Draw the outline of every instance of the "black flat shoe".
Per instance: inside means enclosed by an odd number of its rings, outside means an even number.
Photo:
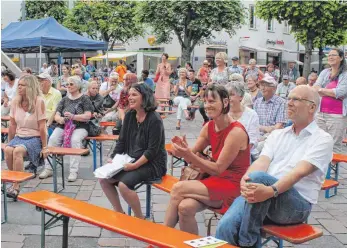
[[[180,127],[176,127],[176,130],[180,130]]]
[[[13,199],[13,201],[17,201],[17,198],[19,194],[19,190],[18,189],[10,188],[9,188],[6,193],[6,196]]]

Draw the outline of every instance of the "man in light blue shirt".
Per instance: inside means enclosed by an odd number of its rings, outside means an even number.
[[[142,70],[142,76],[143,82],[149,86],[152,91],[154,91],[154,83],[152,79],[148,77],[149,73],[149,71],[147,70]]]
[[[229,70],[231,74],[237,73],[243,75],[243,70],[241,66],[239,66],[239,58],[236,56],[232,58],[232,66],[229,67]]]

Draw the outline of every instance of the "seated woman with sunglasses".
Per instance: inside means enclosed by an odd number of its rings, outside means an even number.
[[[117,174],[113,178],[107,179],[100,179],[100,184],[106,196],[111,203],[115,211],[123,213],[122,207],[120,203],[119,194],[115,186],[116,185],[121,195],[134,211],[135,217],[139,218],[143,218],[140,202],[137,194],[134,190],[135,186],[144,181],[153,180],[160,178],[166,174],[167,154],[165,148],[165,136],[163,123],[159,114],[155,112],[157,105],[152,91],[146,84],[133,84],[129,91],[129,111],[125,114],[124,125],[120,133],[119,139],[111,156],[112,159],[116,154],[126,154],[135,159],[135,162],[124,165],[124,170]],[[113,162],[110,158],[108,162]]]
[[[193,180],[181,181],[175,184],[171,192],[171,196],[164,222],[165,225],[174,228],[179,221],[180,230],[195,234],[198,234],[198,226],[195,218],[195,214],[207,208],[212,208],[219,209],[221,213],[225,213],[235,198],[240,195],[240,181],[250,164],[250,156],[249,139],[245,128],[228,114],[230,106],[228,92],[223,85],[210,85],[206,90],[204,95],[205,109],[208,117],[212,119],[203,127],[195,145],[192,149],[189,149],[185,138],[173,140],[173,148],[172,152],[175,156],[184,158],[192,168],[208,174],[207,178],[200,180]],[[199,155],[210,145],[212,149],[212,161],[208,160]]]
[[[54,130],[49,140],[48,146],[57,147],[62,146],[64,138],[64,128],[67,121],[72,120],[75,127],[71,137],[71,148],[82,148],[82,142],[88,134],[88,125],[87,123],[91,118],[93,111],[93,106],[89,97],[81,93],[83,85],[81,78],[77,76],[73,76],[68,79],[67,87],[68,93],[59,103],[56,110],[55,121],[59,124]],[[81,156],[70,156],[70,174],[67,181],[73,182],[77,179],[78,169],[81,158]],[[46,161],[44,171],[39,176],[40,180],[54,175],[48,160]]]

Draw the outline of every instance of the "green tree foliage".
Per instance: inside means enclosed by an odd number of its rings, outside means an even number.
[[[25,0],[25,15],[27,20],[30,19],[39,19],[47,17],[54,17],[59,23],[63,23],[63,21],[67,14],[68,10],[67,5],[67,1],[43,1],[29,0]],[[19,19],[22,20],[22,17]]]
[[[134,14],[137,3],[129,1],[80,1],[82,2],[77,2],[72,10],[68,15],[64,22],[64,26],[80,34],[85,34],[94,39],[101,39],[107,42],[111,42],[111,51],[114,44],[117,40],[123,43],[127,42],[131,39],[140,36],[143,32],[142,25],[136,22]]]
[[[291,27],[291,31],[296,35],[298,41],[304,42],[305,48],[304,77],[307,77],[310,71],[311,57],[315,42],[317,42],[317,37],[338,34],[342,30],[347,30],[347,1],[330,0],[324,1],[300,1],[278,0],[275,1],[271,0],[264,0],[256,2],[256,15],[264,20],[275,19],[280,22],[287,20]],[[331,40],[329,37],[329,44]]]
[[[156,43],[169,43],[176,34],[181,46],[182,56],[182,63],[190,61],[191,53],[196,45],[202,43],[213,36],[213,31],[225,31],[231,36],[235,34],[235,30],[241,27],[244,22],[245,16],[245,10],[239,0],[209,1],[158,1],[148,1],[140,2],[138,7],[137,16],[139,21],[146,24],[151,27],[156,38]]]

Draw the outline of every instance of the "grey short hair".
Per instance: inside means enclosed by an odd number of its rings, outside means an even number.
[[[244,84],[244,79],[242,75],[237,73],[234,73],[230,75],[229,79],[230,81],[234,81],[243,82]]]
[[[256,83],[258,81],[258,77],[254,74],[250,74],[246,76],[246,80],[250,79],[249,78],[254,80]]]
[[[68,78],[68,81],[72,81],[75,85],[76,83],[76,85],[80,92],[81,92],[81,91],[83,87],[83,83],[82,79],[78,76],[72,76]]]
[[[109,78],[113,78],[118,79],[119,78],[119,74],[115,72],[114,72],[110,73],[110,74]]]
[[[179,67],[178,74],[180,74],[182,72],[186,73],[187,77],[188,75],[188,70],[186,68],[182,67],[180,69]]]
[[[250,59],[249,62],[249,64],[255,63],[256,64],[257,63],[255,59]]]
[[[244,82],[236,81],[232,81],[230,82],[225,86],[228,91],[229,95],[233,91],[238,95],[241,97],[244,97],[245,93],[245,89]]]

